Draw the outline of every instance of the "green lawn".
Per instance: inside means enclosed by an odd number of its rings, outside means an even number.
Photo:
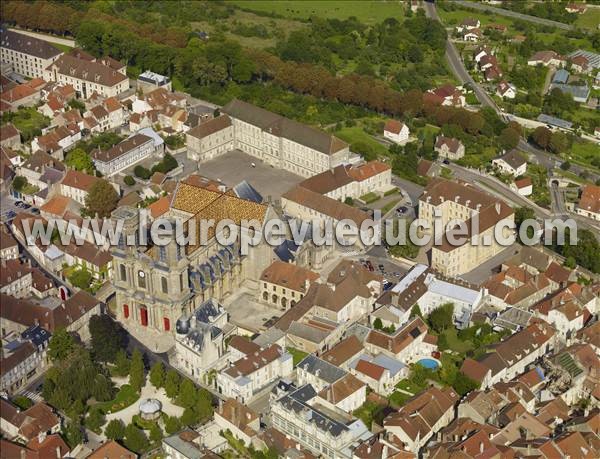
[[[292,355],[293,359],[293,363],[294,367],[304,359],[308,354],[309,353],[290,347],[286,347],[287,351]]]
[[[372,24],[380,22],[390,17],[402,20],[404,13],[403,5],[399,2],[392,1],[342,0],[281,0],[277,1],[265,0],[255,0],[251,2],[243,0],[236,0],[228,2],[245,9],[265,13],[269,13],[288,18],[306,20],[312,16],[328,19],[346,19],[351,16],[356,16],[358,20],[367,24]]]
[[[334,135],[352,145],[359,143],[364,144],[369,147],[371,151],[375,153],[379,156],[387,154],[387,148],[378,142],[361,127],[357,126],[351,127],[344,127],[334,132]]]
[[[380,422],[382,420],[378,419],[378,415],[385,406],[376,403],[368,400],[363,403],[363,405],[355,410],[352,414],[356,417],[362,420],[369,429],[371,428],[373,419]]]
[[[378,195],[373,192],[370,192],[360,197],[360,199],[364,202],[368,204],[372,203],[380,199]]]
[[[391,201],[390,202],[381,208],[382,215],[384,215],[397,205],[401,200],[399,199]]]
[[[395,387],[399,389],[404,390],[413,394],[413,395],[423,390],[423,387],[413,383],[413,382],[408,379],[402,379]]]
[[[139,398],[140,394],[135,391],[129,384],[124,384],[119,390],[114,400],[101,403],[97,406],[107,414],[115,412],[120,411],[136,402]]]
[[[600,9],[596,8],[588,8],[584,14],[579,15],[575,22],[575,26],[578,27],[588,29],[595,31],[600,23]]]
[[[578,141],[574,142],[570,151],[566,155],[569,161],[579,163],[596,170],[600,170],[600,146],[591,142],[581,142]]]
[[[463,341],[458,338],[456,329],[452,327],[446,330],[444,334],[449,349],[463,354],[473,349],[473,345],[471,341]]]

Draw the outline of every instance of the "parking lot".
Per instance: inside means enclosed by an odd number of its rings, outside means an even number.
[[[38,211],[36,207],[31,206],[27,204],[15,205],[22,201],[20,201],[7,194],[3,194],[0,197],[0,221],[5,222],[12,220],[16,214],[20,212],[25,211],[32,213],[37,213]]]
[[[238,150],[234,150],[218,158],[200,164],[198,168],[200,174],[214,180],[221,180],[226,186],[233,186],[244,180],[246,180],[261,193],[264,199],[278,199],[284,193],[303,180],[303,178],[290,172],[274,168],[253,157]],[[251,167],[254,162],[255,167]]]

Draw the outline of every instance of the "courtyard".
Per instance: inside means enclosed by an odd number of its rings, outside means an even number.
[[[274,317],[280,317],[285,311],[258,302],[257,295],[243,287],[228,297],[222,302],[223,306],[229,314],[231,322],[250,333],[255,333],[266,329],[265,322]]]
[[[198,173],[213,180],[219,180],[227,186],[232,187],[245,180],[249,183],[262,195],[265,200],[274,199],[279,199],[284,193],[304,179],[297,175],[290,172],[272,167],[256,158],[238,150],[234,150],[214,159],[198,165]]]

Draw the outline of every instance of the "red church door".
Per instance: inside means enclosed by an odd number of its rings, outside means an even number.
[[[123,307],[123,314],[125,319],[127,319],[129,316],[129,308],[127,304],[124,304]]]
[[[148,324],[148,312],[146,307],[142,306],[140,309],[140,321],[142,326],[147,326]]]
[[[164,330],[166,331],[170,331],[170,322],[169,318],[165,317],[163,318],[164,326]]]

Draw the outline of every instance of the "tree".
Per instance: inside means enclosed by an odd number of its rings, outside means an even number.
[[[83,434],[81,430],[81,426],[76,423],[71,421],[65,424],[62,431],[62,435],[69,447],[72,449],[83,441]]]
[[[454,305],[450,302],[439,307],[430,313],[427,319],[427,321],[430,326],[435,332],[440,333],[449,328],[453,326],[453,317]]]
[[[134,169],[134,174],[135,176],[145,180],[149,179],[151,175],[152,174],[150,170],[140,165],[136,165]]]
[[[155,444],[157,444],[161,442],[163,438],[163,434],[162,430],[157,423],[153,423],[150,429],[149,436],[151,442]]]
[[[165,380],[165,373],[163,364],[158,360],[152,367],[149,374],[149,378],[151,383],[154,387],[158,389],[158,388],[163,387]]]
[[[115,368],[114,370],[116,375],[121,376],[126,376],[129,372],[130,367],[131,363],[124,349],[120,349],[117,353],[115,359]]]
[[[575,269],[577,264],[575,259],[572,255],[565,259],[564,266],[571,269]]]
[[[20,192],[28,185],[28,181],[26,177],[22,176],[17,176],[13,179],[12,186],[12,187],[15,191]]]
[[[165,382],[164,386],[166,394],[169,398],[173,399],[178,396],[179,391],[180,377],[176,370],[171,369],[167,373],[165,378]]]
[[[129,375],[129,382],[130,384],[136,392],[140,391],[144,384],[144,364],[143,357],[140,351],[136,348],[132,353],[130,369]]]
[[[377,330],[380,330],[384,327],[383,326],[382,322],[380,318],[376,318],[373,323],[373,327]]]
[[[54,362],[61,361],[67,358],[76,347],[74,339],[66,330],[65,328],[60,328],[55,331],[50,340],[48,347],[48,357]]]
[[[530,207],[520,207],[515,210],[515,223],[518,237],[518,241],[521,242],[519,234],[520,227],[525,220],[535,219],[535,211]],[[534,229],[530,226],[527,231],[527,235],[530,239],[534,234]]]
[[[531,138],[540,148],[547,149],[551,139],[552,133],[549,129],[543,126],[538,126],[531,135]]]
[[[173,416],[166,416],[165,419],[164,423],[165,427],[165,430],[167,434],[171,435],[175,433],[180,430],[181,426],[179,421],[177,417]]]
[[[454,381],[452,385],[455,391],[461,396],[463,396],[470,392],[479,388],[480,384],[476,381],[473,380],[461,372],[457,372],[454,378]]]
[[[179,387],[177,402],[182,406],[186,408],[191,408],[195,404],[197,396],[196,392],[196,388],[192,381],[188,378],[184,378],[181,383]]]
[[[91,344],[94,355],[97,360],[104,362],[114,362],[116,358],[118,351],[126,346],[126,335],[121,327],[107,315],[93,315],[88,324],[91,337]]]
[[[65,164],[70,167],[76,170],[85,172],[89,174],[94,174],[96,169],[90,156],[81,148],[76,148],[67,153],[65,160]]]
[[[565,161],[561,163],[560,167],[561,169],[566,171],[570,169],[571,167],[571,163],[569,161]]]
[[[207,419],[212,418],[213,414],[212,398],[212,394],[207,390],[203,388],[200,388],[197,393],[197,398],[196,403],[194,409],[200,421]]]
[[[125,184],[129,186],[133,186],[136,182],[134,178],[132,176],[128,175],[126,176],[125,176],[123,180]]]
[[[422,319],[423,319],[423,315],[421,310],[418,304],[415,304],[412,308],[410,314],[410,318],[419,317]]]
[[[90,188],[85,200],[85,213],[90,216],[97,216],[101,218],[106,218],[110,217],[111,212],[116,208],[119,198],[118,194],[112,185],[106,179],[98,179]]]
[[[498,138],[498,141],[502,149],[507,150],[512,150],[517,146],[520,139],[520,133],[516,130],[511,127],[506,127],[508,128],[503,129]]]
[[[126,447],[132,451],[137,453],[141,453],[148,448],[148,440],[144,432],[136,427],[132,422],[125,429],[123,442]]]
[[[192,409],[190,408],[185,408],[184,412],[180,418],[180,422],[182,426],[191,426],[197,423],[198,421],[198,416],[196,412]]]
[[[124,438],[125,434],[125,427],[123,423],[120,419],[114,419],[109,422],[104,431],[107,438],[114,440],[120,440]]]
[[[557,131],[552,133],[548,144],[548,149],[552,152],[556,154],[566,151],[569,147],[569,140],[565,133],[561,131]]]
[[[101,409],[97,408],[92,408],[89,413],[85,421],[86,426],[93,431],[97,432],[106,421],[103,413]]]

